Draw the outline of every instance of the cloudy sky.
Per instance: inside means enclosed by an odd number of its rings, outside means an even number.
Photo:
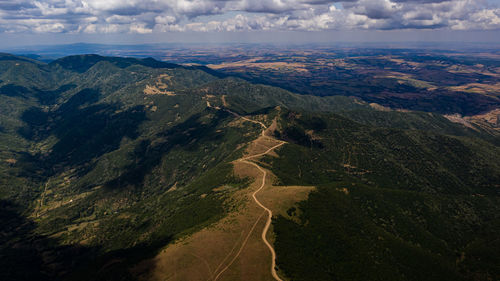
[[[442,34],[466,34],[471,38],[483,34],[481,38],[490,39],[500,36],[500,0],[350,0],[341,2],[322,0],[35,0],[0,0],[0,36],[1,44],[18,39],[23,43],[44,38],[50,38],[60,42],[90,38],[116,38],[111,40],[133,41],[139,38],[164,38],[177,38],[182,41],[186,34],[203,39],[206,34],[215,34],[215,38],[236,37],[240,34],[268,34],[278,34],[296,38],[295,34],[318,34],[346,36],[346,34],[354,34],[360,37],[376,33],[389,38],[393,36],[404,38],[411,38],[412,34],[430,34],[430,37],[442,38]]]

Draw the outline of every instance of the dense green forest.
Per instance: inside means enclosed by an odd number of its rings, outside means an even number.
[[[289,211],[291,218],[279,217],[274,221],[278,264],[292,280],[496,280],[500,276],[498,255],[500,223],[499,211],[500,153],[498,146],[478,136],[472,137],[465,132],[454,135],[433,132],[429,129],[401,129],[401,120],[386,118],[395,121],[381,126],[367,126],[340,116],[289,111],[282,115],[281,129],[275,133],[291,143],[279,151],[279,157],[266,159],[270,169],[278,176],[281,185],[316,185],[318,189],[309,199]]]

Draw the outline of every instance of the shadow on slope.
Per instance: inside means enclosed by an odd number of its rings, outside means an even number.
[[[229,113],[222,111],[215,111],[213,117],[208,120],[208,122],[204,122],[200,119],[205,116],[202,112],[192,116],[185,121],[158,135],[154,143],[150,140],[143,140],[136,146],[130,158],[135,159],[134,163],[125,168],[126,172],[116,179],[106,185],[111,188],[126,185],[131,185],[142,184],[146,175],[161,162],[163,156],[167,154],[174,148],[180,146],[185,150],[192,151],[196,151],[198,144],[202,140],[215,143],[223,137],[214,129],[219,125],[222,120],[228,117]]]
[[[135,139],[139,136],[138,128],[141,123],[147,120],[146,114],[143,106],[137,106],[123,110],[116,104],[95,104],[99,101],[100,93],[92,89],[84,89],[73,96],[65,103],[52,112],[47,112],[37,107],[30,108],[23,113],[22,119],[27,125],[19,130],[19,134],[29,140],[42,142],[52,135],[57,138],[57,142],[44,154],[39,156],[39,160],[43,162],[46,168],[50,167],[54,170],[65,167],[73,167],[87,162],[106,153],[117,149],[124,137]]]
[[[63,275],[81,263],[83,259],[95,249],[79,246],[63,246],[59,245],[57,240],[45,236],[39,235],[34,232],[36,226],[34,222],[28,219],[21,214],[21,207],[9,201],[4,200],[0,200],[0,219],[2,222],[2,231],[0,235],[0,279],[6,281],[38,280],[42,281],[47,280],[60,280]]]

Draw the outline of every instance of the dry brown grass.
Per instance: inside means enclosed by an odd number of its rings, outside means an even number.
[[[466,65],[454,65],[447,68],[447,71],[453,73],[474,73],[486,75],[496,77],[500,77],[500,68],[485,68],[484,65],[478,64],[472,66]]]
[[[500,83],[492,84],[471,83],[466,85],[450,87],[451,90],[455,91],[459,91],[475,93],[482,94],[489,94],[493,96],[500,96]]]
[[[423,66],[422,65],[421,63],[411,61],[407,61],[403,59],[390,57],[391,56],[386,56],[388,57],[384,57],[393,62],[399,64],[406,64],[416,68],[419,67]]]
[[[496,109],[489,112],[482,114],[480,114],[469,117],[470,120],[481,121],[483,121],[489,123],[493,125],[497,125],[498,126],[500,119],[500,109]]]
[[[12,158],[8,159],[6,159],[5,162],[9,164],[14,165],[17,163],[17,160]]]
[[[274,280],[269,269],[272,260],[269,250],[263,242],[261,236],[267,216],[264,210],[256,204],[251,194],[261,186],[263,174],[258,168],[245,162],[233,161],[235,175],[242,177],[248,177],[256,180],[247,188],[234,192],[226,202],[227,209],[231,211],[220,221],[174,243],[169,245],[154,258],[143,262],[131,270],[141,280],[188,280],[192,281],[201,280],[240,280],[257,281]],[[286,211],[299,201],[306,199],[313,187],[302,187],[298,186],[288,187],[271,186],[274,176],[267,170],[266,184],[256,197],[276,214],[286,215]],[[281,142],[268,136],[260,136],[247,147],[246,156],[260,154]],[[272,241],[272,234],[270,230],[268,240]]]
[[[473,129],[475,129],[470,122],[457,113],[458,114],[452,114],[442,115],[450,121],[452,122],[461,124],[466,127]]]
[[[262,257],[268,256],[267,250],[260,240],[258,229],[262,229],[264,223],[263,212],[251,199],[250,192],[260,183],[256,182],[247,189],[235,192],[227,204],[234,209],[223,219],[215,224],[170,245],[153,259],[142,263],[133,270],[141,280],[211,280],[228,264],[233,261],[229,268],[217,280],[272,280],[266,268],[270,261]],[[250,170],[246,175],[251,176],[259,173]],[[245,165],[239,163],[235,165]],[[236,256],[239,251],[240,255]]]
[[[247,149],[245,154],[248,155],[246,156],[253,155],[263,153],[271,147],[280,143],[274,139],[267,136],[260,136],[260,137],[251,143],[250,144]],[[271,156],[274,153],[270,153]]]
[[[300,63],[278,62],[256,62],[256,59],[252,59],[246,60],[241,61],[206,65],[213,69],[236,68],[243,68],[241,67],[266,69],[295,71],[300,72],[308,72],[305,64]]]
[[[496,135],[500,135],[500,109],[494,109],[494,110],[481,114],[470,116],[462,116],[458,114],[448,115],[443,116],[452,122],[459,123],[467,127],[472,129],[477,130],[477,127],[481,128],[491,133]]]
[[[147,95],[166,95],[171,96],[175,95],[174,92],[170,91],[167,90],[168,86],[169,85],[165,82],[167,81],[171,82],[170,81],[172,77],[166,74],[162,74],[158,76],[157,80],[154,85],[146,85],[146,88],[142,91]]]
[[[222,103],[224,107],[228,107],[228,104],[226,100],[226,96],[224,95],[222,95],[221,98]]]
[[[174,96],[175,94],[171,91],[162,90],[158,88],[155,86],[146,85],[146,88],[142,91],[147,95],[163,95]]]
[[[286,211],[295,205],[296,203],[307,199],[310,192],[316,189],[314,186],[267,186],[257,197],[262,203],[272,210],[274,215],[280,215],[288,217]]]
[[[391,111],[391,108],[380,105],[376,103],[371,103],[368,105],[374,109],[380,111]]]

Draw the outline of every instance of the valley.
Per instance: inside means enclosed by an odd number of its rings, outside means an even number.
[[[230,61],[210,62],[210,66],[167,63],[153,59],[79,55],[60,58],[48,63],[9,54],[0,54],[0,215],[4,226],[0,238],[0,280],[481,280],[496,280],[500,275],[498,263],[500,220],[500,146],[495,61],[480,67],[455,54],[439,57],[398,51],[398,55],[362,50],[362,54],[333,58],[329,50],[322,53],[325,58],[336,60],[335,71],[320,65],[320,55],[304,53],[305,59],[265,56]],[[305,84],[306,72],[298,69],[339,76],[336,81],[315,74]],[[317,79],[334,83],[324,87],[311,80]],[[338,81],[355,84],[342,88]],[[320,94],[335,88],[340,93]]]

